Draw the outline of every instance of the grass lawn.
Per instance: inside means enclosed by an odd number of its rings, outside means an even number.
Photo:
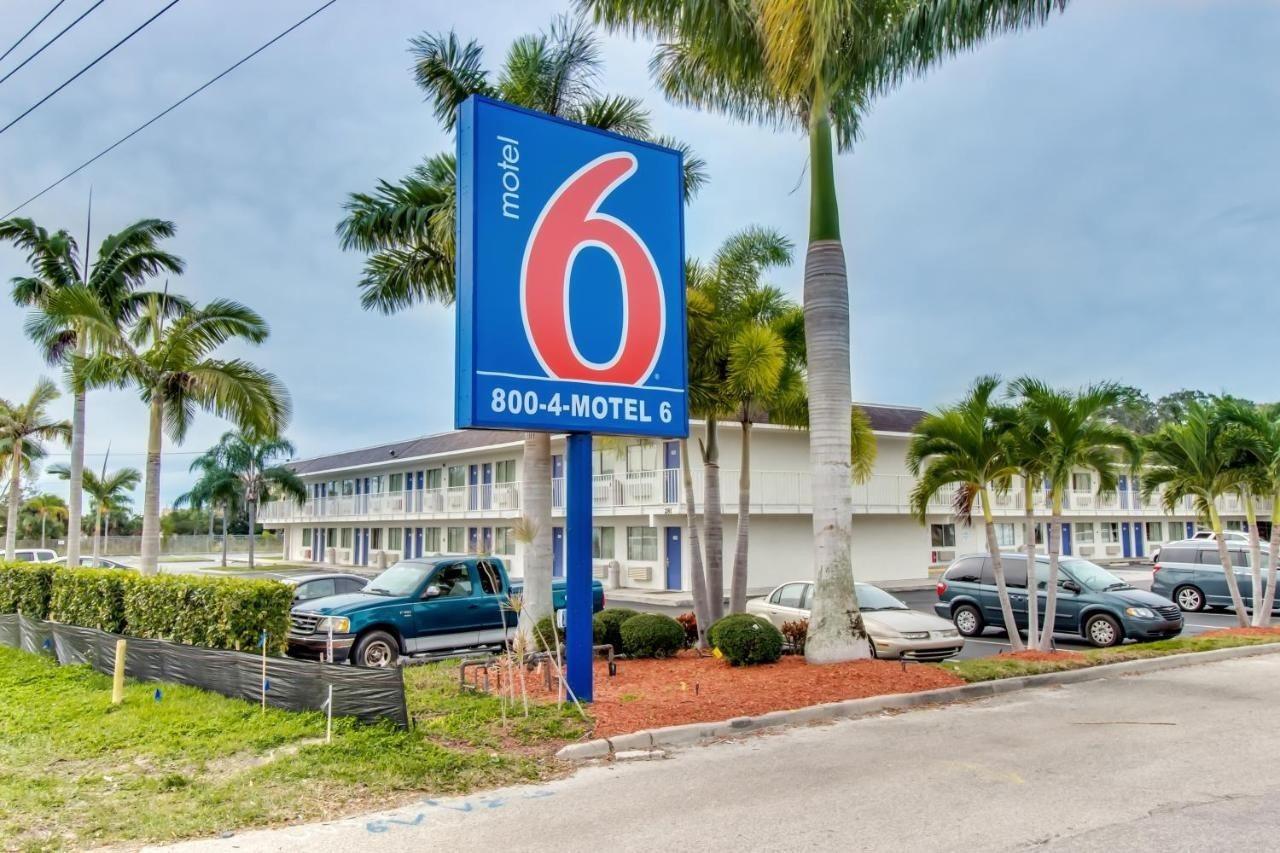
[[[1076,669],[1102,664],[1243,646],[1280,642],[1280,634],[1267,635],[1207,636],[1181,638],[1080,652],[1059,652],[1050,659],[1021,659],[1013,655],[1007,655],[950,662],[939,665],[969,682],[976,682]]]
[[[411,732],[335,719],[333,745],[323,744],[324,720],[321,714],[277,711],[187,687],[130,682],[122,707],[110,706],[110,678],[85,667],[61,667],[35,655],[0,647],[0,850],[49,850],[90,847],[115,842],[165,841],[267,824],[324,819],[404,802],[416,795],[445,794],[545,778],[559,771],[551,755],[565,741],[579,737],[587,727],[568,710],[536,705],[529,718],[515,717],[504,731],[497,698],[459,693],[456,668],[445,663],[406,669],[410,713],[418,723]],[[164,691],[161,702],[152,697],[157,685]]]

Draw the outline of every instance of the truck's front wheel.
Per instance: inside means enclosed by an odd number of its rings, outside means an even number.
[[[394,637],[385,631],[373,631],[359,638],[353,650],[352,660],[356,665],[371,668],[385,668],[396,664],[399,654],[398,643]]]

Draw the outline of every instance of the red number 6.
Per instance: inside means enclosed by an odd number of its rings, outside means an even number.
[[[636,158],[620,151],[596,158],[567,179],[554,193],[534,225],[525,252],[521,277],[521,300],[526,333],[535,355],[550,377],[569,380],[583,380],[631,385],[642,383],[652,371],[665,330],[665,307],[659,273],[647,247],[633,230],[619,220],[597,211],[606,197],[637,170]],[[609,253],[618,269],[623,289],[622,333],[615,354],[605,362],[591,362],[579,352],[571,329],[569,309],[570,281],[573,264],[580,250],[593,247]]]

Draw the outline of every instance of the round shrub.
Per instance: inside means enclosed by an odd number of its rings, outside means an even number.
[[[749,614],[731,614],[714,623],[709,630],[709,639],[713,647],[719,650],[723,657],[733,665],[750,665],[777,661],[781,656],[783,644],[783,634],[766,619]]]
[[[548,616],[539,620],[535,625],[533,643],[536,650],[554,652],[556,640],[553,638],[558,634],[561,647],[565,645],[565,631],[557,628],[556,629],[554,617]],[[602,628],[593,621],[593,644],[598,645],[604,642]]]
[[[660,614],[640,613],[626,620],[622,625],[620,631],[624,651],[631,657],[667,657],[673,655],[684,647],[685,631],[674,618]]]
[[[612,645],[616,654],[622,653],[623,643],[620,629],[623,623],[639,614],[635,611],[625,608],[607,608],[596,614],[593,618],[593,627],[600,638],[599,643]]]

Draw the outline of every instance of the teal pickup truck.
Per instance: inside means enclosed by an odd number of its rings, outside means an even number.
[[[515,622],[515,615],[501,608],[511,594],[520,594],[523,584],[510,582],[504,562],[493,557],[447,555],[404,560],[390,567],[359,592],[308,601],[292,610],[288,648],[290,656],[320,658],[327,654],[331,635],[334,661],[348,660],[363,667],[393,666],[401,656],[442,652],[503,643]],[[553,599],[556,609],[565,607],[565,584],[559,579],[553,583]],[[604,605],[603,587],[593,580],[593,611],[600,611]]]

